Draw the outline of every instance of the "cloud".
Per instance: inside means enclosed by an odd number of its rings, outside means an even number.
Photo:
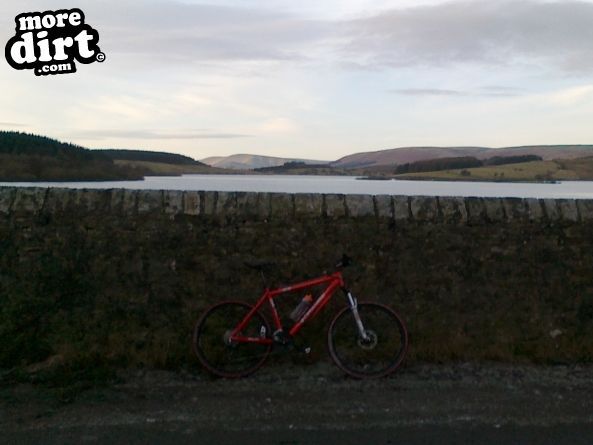
[[[532,0],[518,1],[503,0],[499,1],[458,1],[406,9],[395,9],[345,23],[344,33],[349,37],[342,47],[342,55],[366,66],[398,67],[423,65],[441,67],[453,64],[474,63],[493,65],[503,65],[532,63],[550,64],[563,70],[577,73],[590,72],[593,68],[593,4],[576,1],[546,2]]]
[[[210,4],[192,4],[175,1],[150,1],[129,1],[123,8],[120,1],[113,3],[113,7],[99,7],[89,4],[87,16],[100,26],[101,38],[106,51],[114,55],[122,54],[128,57],[150,59],[152,63],[193,64],[227,61],[275,61],[300,60],[308,58],[311,44],[315,45],[332,31],[327,22],[303,18],[294,14],[236,6],[221,6]]]
[[[161,140],[188,140],[211,139],[233,139],[250,137],[252,136],[244,134],[226,133],[188,132],[170,133],[160,133],[147,130],[88,130],[71,133],[72,137],[84,139],[107,139],[111,138],[130,139]]]
[[[461,97],[513,97],[521,95],[524,91],[522,89],[510,87],[489,86],[487,87],[483,87],[477,90],[470,90],[466,91],[449,89],[427,88],[410,88],[389,90],[392,92],[398,94],[410,96],[428,96]]]
[[[235,2],[231,5],[187,3],[179,0],[125,1],[106,0],[100,3],[88,0],[79,0],[79,6],[85,10],[88,21],[100,31],[102,50],[120,62],[129,61],[139,66],[222,65],[229,68],[228,62],[259,62],[306,63],[312,60],[323,63],[330,61],[343,69],[365,69],[403,67],[422,65],[440,67],[466,63],[496,65],[535,64],[545,68],[550,65],[565,71],[580,73],[593,71],[593,3],[571,0],[552,2],[537,0],[459,0],[419,6],[380,10],[372,15],[351,19],[309,17],[277,7],[259,8],[252,2]],[[0,6],[0,11],[8,14],[7,7]]]
[[[480,88],[484,96],[505,97],[514,97],[523,95],[527,93],[526,89],[515,87],[503,86],[495,85],[491,85]]]
[[[560,90],[546,96],[546,97],[550,103],[556,106],[574,106],[578,104],[591,104],[593,97],[593,85],[581,85],[581,86]]]
[[[461,91],[442,89],[436,89],[424,88],[426,89],[418,88],[409,88],[407,89],[397,89],[391,91],[399,94],[413,96],[466,96],[469,94]]]
[[[278,117],[267,120],[261,124],[258,128],[261,132],[266,133],[293,133],[298,130],[298,126],[293,120],[286,118]]]
[[[9,122],[0,122],[0,126],[3,127],[19,127],[17,128],[24,127],[28,127],[28,124],[19,123]]]
[[[281,63],[332,62],[341,67],[362,67],[366,69],[418,66],[444,67],[461,64],[483,64],[493,66],[529,65],[545,69],[549,67],[579,74],[593,71],[593,4],[579,1],[547,2],[537,0],[511,1],[464,0],[413,7],[384,10],[373,15],[350,20],[309,18],[276,9],[184,3],[173,1],[140,2],[136,0],[126,4],[126,14],[113,14],[113,8],[98,8],[93,14],[103,29],[102,40],[113,55],[123,55],[146,63],[195,64],[272,61]]]

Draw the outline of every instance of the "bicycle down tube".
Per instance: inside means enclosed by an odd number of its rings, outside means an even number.
[[[258,301],[234,330],[230,336],[230,341],[266,344],[274,343],[271,338],[251,337],[238,336],[237,333],[242,331],[256,312],[267,302],[269,302],[274,323],[276,330],[284,329],[274,302],[275,298],[283,294],[300,290],[324,284],[328,284],[328,286],[314,303],[298,321],[293,325],[288,333],[291,336],[296,335],[300,330],[306,321],[314,317],[329,301],[338,288],[343,288],[344,284],[343,278],[341,272],[336,272],[332,274],[298,283],[288,286],[275,289],[266,289]]]

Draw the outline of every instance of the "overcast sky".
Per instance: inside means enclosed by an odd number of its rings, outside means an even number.
[[[593,144],[593,1],[489,0],[442,1],[436,0],[210,0],[92,0],[3,0],[0,6],[0,36],[4,44],[14,35],[14,16],[23,12],[78,7],[85,12],[87,22],[99,32],[101,48],[108,58],[103,64],[78,65],[78,73],[44,77],[12,69],[5,61],[0,64],[0,129],[34,132],[93,148],[134,148],[179,152],[199,159],[208,156],[245,153],[332,160],[354,152],[418,145],[504,146],[532,144]]]

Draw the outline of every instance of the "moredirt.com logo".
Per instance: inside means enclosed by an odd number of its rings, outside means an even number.
[[[16,35],[8,41],[5,50],[5,55],[8,62],[12,67],[19,70],[32,69],[37,76],[72,73],[76,72],[76,61],[85,64],[89,64],[97,61],[102,63],[105,59],[105,54],[101,52],[98,46],[99,38],[99,33],[86,23],[84,14],[79,8],[69,10],[47,11],[42,13],[34,12],[20,14],[15,18],[16,26]]]

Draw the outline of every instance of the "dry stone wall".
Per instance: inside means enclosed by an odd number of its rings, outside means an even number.
[[[351,288],[361,298],[381,301],[394,307],[408,323],[411,337],[410,361],[487,360],[575,363],[593,360],[593,200],[536,199],[205,192],[200,191],[86,190],[0,187],[0,366],[39,361],[55,355],[72,360],[109,362],[124,365],[171,366],[195,365],[189,349],[190,330],[198,314],[207,306],[227,298],[254,302],[262,289],[259,276],[243,266],[245,259],[268,258],[279,263],[268,279],[275,285],[313,276],[329,269],[344,252],[355,258],[357,264],[344,272]],[[330,316],[321,316],[304,337],[316,344],[321,358],[325,347],[317,339]],[[289,311],[300,296],[294,295],[278,301],[280,308]],[[334,312],[346,302],[338,295],[330,312]]]
[[[47,212],[61,212],[70,209],[79,212],[103,211],[124,216],[135,216],[150,213],[173,215],[207,216],[261,218],[326,217],[333,218],[348,217],[352,218],[372,216],[379,219],[404,222],[433,223],[486,223],[528,221],[545,223],[593,221],[593,200],[563,199],[450,197],[367,195],[252,193],[237,192],[111,189],[113,190],[87,190],[28,188],[0,188],[0,213],[5,215]]]

